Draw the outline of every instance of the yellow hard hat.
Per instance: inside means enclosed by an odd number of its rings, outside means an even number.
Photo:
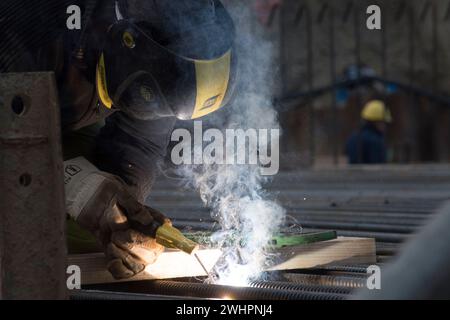
[[[367,121],[382,121],[387,123],[391,123],[392,122],[392,118],[390,110],[388,109],[383,101],[379,100],[372,100],[367,103],[364,107],[361,113],[362,120],[363,119]]]

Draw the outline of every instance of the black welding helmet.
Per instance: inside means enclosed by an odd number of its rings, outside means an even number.
[[[119,109],[133,117],[141,119],[149,119],[165,116],[175,116],[180,119],[195,119],[216,111],[228,102],[232,93],[236,75],[236,59],[233,48],[234,36],[234,25],[227,11],[218,0],[156,0],[152,1],[136,0],[120,0],[115,2],[115,13],[117,21],[109,29],[103,50],[99,58],[96,81],[99,98],[106,107]]]

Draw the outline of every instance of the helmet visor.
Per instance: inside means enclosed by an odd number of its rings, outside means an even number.
[[[134,75],[147,72],[154,80],[154,88],[146,88],[161,96],[158,99],[180,119],[195,119],[216,111],[226,104],[235,77],[232,71],[235,63],[232,50],[230,46],[225,47],[217,56],[210,59],[195,59],[180,55],[157,43],[146,31],[134,25],[132,34],[126,24],[119,24],[111,33],[111,39],[105,47],[103,54],[103,70],[106,80],[106,91],[110,93],[113,104],[121,107],[121,95],[130,87]],[[133,83],[134,87],[139,88],[139,84]]]

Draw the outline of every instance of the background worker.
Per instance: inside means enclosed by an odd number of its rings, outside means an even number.
[[[53,0],[31,4],[26,0],[28,10],[0,20],[0,30],[6,30],[8,35],[0,40],[0,71],[5,72],[55,71],[60,100],[63,140],[67,211],[72,219],[95,236],[105,252],[108,261],[107,268],[115,278],[128,278],[144,270],[145,266],[155,261],[163,249],[153,237],[156,228],[170,221],[161,213],[142,204],[148,196],[157,173],[158,163],[164,158],[172,130],[177,119],[187,120],[202,117],[223,107],[229,100],[233,87],[235,73],[234,26],[229,14],[218,0],[116,0],[89,0],[79,1]],[[81,31],[64,29],[67,6],[77,4],[84,9]],[[5,0],[0,4],[1,12],[8,12],[8,8],[21,8],[17,0]]]
[[[384,102],[380,100],[372,100],[365,105],[361,113],[361,117],[364,122],[358,132],[353,133],[348,140],[346,144],[346,154],[350,164],[381,164],[387,162],[385,138],[385,133],[387,128],[387,124],[392,122],[392,119],[390,111],[386,106]]]

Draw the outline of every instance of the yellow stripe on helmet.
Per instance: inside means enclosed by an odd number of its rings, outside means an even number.
[[[224,98],[227,91],[230,74],[231,51],[229,51],[218,59],[212,60],[196,60],[195,63],[196,79],[197,91],[195,107],[191,119],[195,119],[204,116],[217,110],[221,107]]]
[[[108,93],[106,81],[106,75],[104,59],[104,55],[102,54],[100,58],[97,66],[96,75],[96,82],[97,90],[99,97],[101,101],[108,109],[112,108],[113,103]]]

